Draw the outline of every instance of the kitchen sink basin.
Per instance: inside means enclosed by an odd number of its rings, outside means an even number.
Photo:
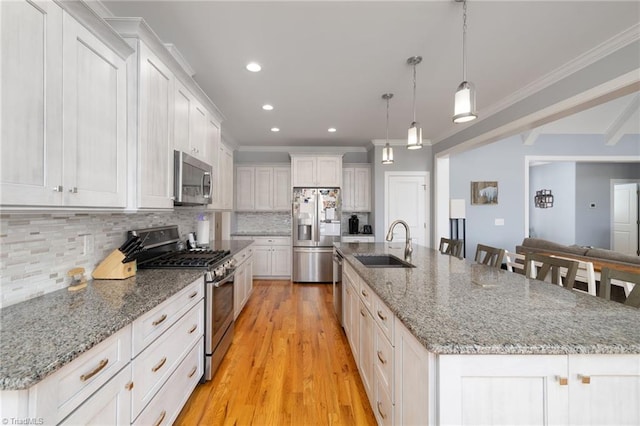
[[[415,266],[397,257],[392,255],[385,254],[383,255],[354,255],[357,260],[367,267],[374,268],[411,268],[415,267]]]

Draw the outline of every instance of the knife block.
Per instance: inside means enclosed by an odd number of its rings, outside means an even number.
[[[116,249],[105,258],[96,268],[91,275],[95,279],[125,279],[136,275],[137,267],[136,259],[126,263],[122,263],[125,257],[123,253]]]

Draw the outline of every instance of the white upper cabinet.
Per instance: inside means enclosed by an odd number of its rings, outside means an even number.
[[[342,195],[343,211],[348,212],[367,212],[371,211],[371,174],[369,164],[357,165],[353,164],[343,168]]]
[[[139,106],[138,119],[133,121],[138,123],[137,154],[138,158],[137,171],[138,193],[137,208],[173,208],[173,145],[172,141],[174,102],[174,77],[170,69],[140,40],[137,44],[138,50],[139,64],[135,68],[139,70],[138,101]],[[136,117],[135,104],[130,106],[132,117]]]
[[[218,159],[217,148],[218,144],[216,138],[219,139],[219,123],[211,117],[207,110],[201,105],[196,98],[185,86],[180,80],[175,79],[174,118],[174,149],[187,153],[217,168],[217,162],[213,162],[214,157]],[[212,132],[211,127],[212,123],[216,130]]]
[[[1,110],[1,141],[0,204],[7,206],[48,206],[121,208],[126,206],[127,189],[126,172],[126,72],[125,59],[133,50],[112,34],[102,41],[92,32],[104,34],[105,23],[92,15],[81,24],[53,1],[38,2],[14,1],[0,3],[0,44],[2,52],[1,97],[2,105],[12,105]],[[87,7],[76,3],[64,6],[77,11]]]
[[[316,155],[312,156],[306,155],[291,154],[292,164],[291,171],[292,187],[341,187],[342,173],[342,155]]]
[[[275,167],[267,166],[236,166],[236,210],[241,211],[289,211],[291,207],[291,198],[290,167],[286,166],[279,166]]]

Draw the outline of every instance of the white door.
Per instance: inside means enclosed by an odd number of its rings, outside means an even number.
[[[385,172],[385,235],[391,223],[398,219],[405,221],[409,225],[412,240],[414,244],[428,247],[427,209],[427,203],[429,199],[428,172]],[[400,225],[394,229],[393,241],[405,241],[405,229]]]
[[[640,255],[638,245],[638,183],[627,183],[623,184],[614,184],[614,199],[612,235],[612,247],[614,251],[634,256]]]

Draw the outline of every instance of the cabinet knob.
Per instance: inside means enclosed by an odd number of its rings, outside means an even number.
[[[77,187],[72,187],[74,188],[69,189],[69,193],[77,193],[78,191]]]
[[[132,382],[128,382],[125,386],[125,389],[131,391],[134,387],[134,382],[130,381]]]
[[[62,185],[58,185],[58,186],[53,187],[53,191],[56,192],[61,192],[63,191],[63,187]]]
[[[580,375],[578,375],[578,377],[581,381],[581,383],[586,384],[590,384],[590,376]]]
[[[556,376],[556,380],[560,383],[558,384],[562,386],[567,386],[568,384],[568,379],[566,377]]]

